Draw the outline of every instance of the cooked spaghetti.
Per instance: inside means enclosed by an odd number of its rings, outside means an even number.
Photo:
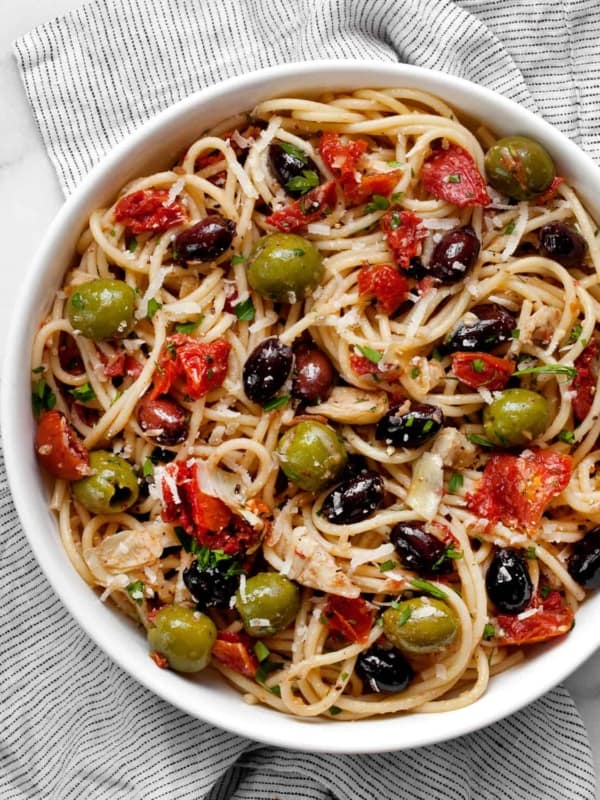
[[[247,699],[291,714],[348,720],[403,711],[440,712],[473,703],[484,692],[490,677],[522,660],[529,644],[564,635],[600,568],[600,489],[595,478],[600,430],[596,330],[598,316],[600,255],[593,221],[542,147],[521,136],[497,141],[487,129],[466,127],[443,101],[418,90],[396,88],[268,101],[202,135],[172,168],[130,182],[111,206],[93,212],[66,277],[35,337],[32,360],[37,453],[54,481],[51,498],[64,548],[81,578],[147,628],[151,654],[159,666],[194,672],[211,662]]]

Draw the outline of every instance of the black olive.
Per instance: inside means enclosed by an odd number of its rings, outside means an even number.
[[[390,693],[401,692],[408,686],[414,675],[413,669],[402,653],[396,648],[387,649],[375,643],[367,650],[360,653],[357,659],[355,668],[358,675],[369,687],[372,691]]]
[[[188,568],[183,571],[183,581],[201,610],[209,608],[228,608],[232,597],[237,591],[240,578],[239,574],[227,575],[227,571],[232,564],[231,560],[225,559],[218,564],[201,568],[195,559]]]
[[[336,372],[329,358],[316,346],[302,344],[294,349],[295,360],[294,377],[292,385],[292,395],[307,404],[312,405],[325,401],[331,392],[336,378]]]
[[[439,431],[443,423],[443,415],[440,409],[434,406],[426,404],[415,404],[407,413],[399,414],[397,410],[390,411],[377,423],[375,435],[376,439],[384,441],[386,444],[399,447],[416,448],[421,446]]]
[[[568,562],[568,571],[572,578],[587,589],[600,588],[600,525],[588,530],[583,538],[574,544]]]
[[[486,587],[489,598],[500,612],[511,614],[518,614],[526,608],[531,598],[533,589],[527,566],[526,559],[520,551],[510,548],[499,548],[495,554],[486,575]]]
[[[585,240],[573,227],[561,222],[552,222],[543,226],[539,231],[539,239],[542,255],[554,260],[566,267],[580,266],[585,254],[586,248]]]
[[[332,524],[350,524],[361,521],[366,518],[382,505],[384,493],[384,483],[382,477],[376,472],[368,471],[337,485],[326,497],[319,512]]]
[[[414,256],[410,258],[409,267],[404,271],[407,276],[418,281],[422,280],[427,274],[427,270],[419,256]]]
[[[284,145],[274,141],[269,148],[269,161],[272,169],[277,179],[289,196],[297,198],[306,192],[306,188],[293,188],[294,184],[288,185],[296,178],[313,178],[312,174],[306,177],[305,172],[315,173],[317,180],[316,186],[320,181],[320,174],[317,166],[311,158],[299,149],[286,143]]]
[[[445,234],[435,247],[427,270],[430,275],[445,284],[453,284],[463,279],[476,262],[480,251],[480,242],[473,228],[469,226],[454,229]]]
[[[189,425],[189,413],[174,400],[166,396],[155,398],[154,399],[147,395],[138,402],[136,409],[136,417],[141,429],[153,440],[160,445],[173,446],[184,441],[188,435]]]
[[[438,539],[432,534],[424,530],[421,523],[417,521],[400,522],[394,527],[390,535],[390,541],[393,543],[401,563],[405,567],[418,573],[441,574],[447,574],[453,570],[452,561],[445,557],[446,548],[443,542]]]
[[[174,244],[175,257],[178,262],[186,266],[188,262],[204,262],[213,260],[220,256],[230,247],[237,227],[234,222],[219,215],[214,214],[208,216],[199,222],[181,232],[176,238]]]
[[[351,454],[348,455],[348,459],[343,469],[338,477],[341,482],[345,482],[360,475],[370,471],[365,457],[359,454]]]
[[[515,321],[511,314],[500,306],[493,304],[487,304],[472,308],[469,313],[474,315],[478,318],[471,325],[461,321],[443,345],[444,352],[488,352],[492,350],[498,345],[512,340],[512,333],[515,328]]]
[[[283,343],[276,337],[269,337],[258,344],[247,358],[243,368],[243,380],[244,390],[249,399],[258,403],[264,403],[273,397],[285,383],[291,371],[293,363],[293,353],[291,348]]]

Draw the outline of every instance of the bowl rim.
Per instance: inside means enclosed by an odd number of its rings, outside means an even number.
[[[282,95],[279,86],[300,76],[315,82],[324,75],[358,89],[352,75],[361,75],[362,86],[414,85],[442,98],[460,112],[462,106],[452,100],[454,94],[471,98],[474,106],[493,107],[510,119],[516,116],[527,130],[535,130],[540,140],[551,150],[559,150],[563,161],[577,163],[589,209],[593,186],[600,186],[600,168],[564,135],[540,117],[503,96],[467,80],[420,67],[392,62],[345,60],[325,60],[268,67],[203,88],[163,110],[126,137],[90,171],[60,209],[45,234],[24,277],[6,344],[0,419],[9,487],[22,525],[36,559],[62,603],[84,631],[122,669],[155,694],[188,714],[247,738],[282,747],[315,752],[364,753],[405,749],[433,744],[476,731],[523,708],[563,680],[600,646],[600,635],[576,642],[578,647],[564,651],[549,645],[549,651],[561,653],[550,671],[524,669],[526,690],[506,691],[497,703],[485,702],[486,694],[472,705],[449,712],[378,717],[353,722],[299,719],[264,707],[244,704],[238,691],[239,713],[224,715],[219,702],[199,704],[190,709],[180,675],[157,669],[147,657],[150,670],[135,656],[125,651],[111,632],[112,625],[96,627],[90,626],[91,600],[99,600],[70,564],[72,584],[64,567],[65,554],[54,554],[43,535],[54,527],[53,547],[58,540],[54,518],[47,509],[46,497],[35,493],[35,503],[31,498],[31,481],[22,480],[23,470],[40,487],[32,448],[23,448],[22,443],[27,426],[23,416],[24,397],[29,398],[29,374],[22,364],[28,362],[33,332],[31,322],[42,301],[39,279],[64,250],[65,231],[102,185],[114,181],[114,173],[127,157],[188,113],[233,94],[269,86],[263,97]],[[42,498],[45,506],[45,521],[39,507]],[[335,724],[335,736],[329,736],[331,724]],[[600,217],[600,205],[593,210]],[[203,690],[198,698],[206,700]]]

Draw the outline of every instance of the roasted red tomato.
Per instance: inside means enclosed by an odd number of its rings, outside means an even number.
[[[587,417],[592,405],[596,389],[597,379],[594,374],[595,363],[598,352],[598,346],[596,341],[591,341],[576,360],[574,365],[577,370],[577,374],[572,383],[572,388],[575,394],[572,400],[573,413],[578,421],[582,421]]]
[[[104,375],[111,378],[129,376],[136,378],[140,375],[143,368],[139,361],[129,354],[124,353],[120,353],[105,363],[104,370]],[[101,351],[98,351],[103,361]]]
[[[324,620],[330,632],[339,634],[344,639],[349,642],[365,642],[373,625],[373,612],[366,601],[361,598],[352,599],[330,594],[323,615]]]
[[[168,393],[176,379],[183,378],[185,386],[185,392],[194,399],[199,399],[212,390],[221,386],[227,374],[229,353],[232,345],[221,338],[207,344],[185,334],[174,334],[166,339],[164,348],[159,358],[153,381],[151,395],[153,399],[162,394]]]
[[[319,152],[324,162],[329,169],[339,180],[342,186],[346,185],[350,188],[358,183],[356,176],[359,161],[368,148],[368,142],[361,139],[354,140],[344,139],[337,133],[324,132],[319,145]]]
[[[538,204],[544,204],[552,200],[556,195],[561,184],[564,183],[564,178],[555,175],[548,189],[543,193],[535,197],[535,202]]]
[[[552,590],[544,601],[537,594],[528,609],[523,612],[526,616],[520,619],[523,614],[511,615],[498,615],[497,619],[499,631],[498,640],[499,645],[518,645],[538,643],[567,633],[572,629],[574,622],[574,612],[566,603],[563,597],[558,591]],[[525,614],[530,610],[536,613]]]
[[[386,235],[388,245],[393,254],[397,265],[402,269],[409,269],[411,258],[420,255],[422,248],[422,241],[426,235],[426,231],[422,226],[422,220],[411,211],[401,211],[393,208],[381,217],[380,222],[381,228]]]
[[[535,535],[542,515],[549,502],[566,488],[572,472],[572,457],[548,450],[525,450],[521,455],[497,454],[492,456],[486,465],[481,479],[474,493],[467,497],[467,507],[478,516],[488,520],[490,525],[500,521],[509,527],[524,531],[531,536]]]
[[[358,205],[366,202],[375,195],[387,197],[392,193],[402,175],[401,171],[389,171],[391,172],[373,174],[361,177],[360,181],[353,187],[349,187],[344,189],[345,196],[351,205]]]
[[[377,307],[390,316],[397,310],[408,296],[408,280],[392,266],[385,264],[363,266],[359,271],[357,280],[359,295],[372,295],[377,302]]]
[[[331,180],[316,187],[297,200],[276,211],[265,219],[268,224],[284,232],[293,232],[312,222],[322,219],[331,213],[337,202],[337,197],[335,181]]]
[[[514,371],[514,363],[508,359],[504,359],[482,352],[475,352],[469,353],[459,352],[452,355],[452,373],[468,386],[474,388],[484,387],[492,391],[503,388]]]
[[[444,200],[459,207],[478,206],[485,206],[491,202],[487,193],[485,181],[480,173],[472,156],[462,147],[452,144],[447,149],[441,148],[433,152],[423,165],[422,170],[422,182],[425,190],[436,198]]]
[[[123,197],[117,202],[114,212],[116,221],[123,223],[131,233],[136,234],[147,232],[162,232],[173,226],[185,221],[188,217],[187,212],[182,204],[176,201],[167,204],[169,193],[167,189],[146,189],[134,192]]]
[[[258,662],[252,650],[252,639],[246,634],[223,631],[219,631],[212,650],[212,656],[218,661],[236,672],[251,678],[255,678],[258,668]]]
[[[69,480],[76,480],[90,474],[89,457],[89,452],[83,445],[64,414],[56,409],[44,413],[40,418],[36,432],[35,443],[36,453],[41,464],[49,473],[58,478]]]

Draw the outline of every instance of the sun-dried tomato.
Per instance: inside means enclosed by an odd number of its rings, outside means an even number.
[[[403,269],[409,269],[411,259],[421,254],[422,248],[422,241],[426,235],[426,231],[422,225],[422,220],[411,211],[403,211],[393,208],[381,217],[380,222],[381,228],[385,234],[388,245],[393,254],[397,266]]]
[[[223,339],[217,339],[212,342],[206,343],[186,334],[175,334],[166,338],[153,379],[153,387],[150,395],[152,399],[169,392],[172,386],[179,377],[184,381],[185,392],[193,399],[199,399],[212,390],[221,387],[227,374],[229,353],[232,346]]]
[[[365,265],[359,270],[357,281],[359,295],[372,295],[377,302],[377,306],[385,313],[389,315],[393,314],[408,297],[408,280],[392,266],[386,264]]]
[[[312,222],[322,219],[331,213],[337,202],[337,197],[335,181],[331,180],[316,187],[297,200],[276,211],[265,219],[268,224],[284,232],[293,232]]]
[[[492,455],[485,468],[475,491],[467,497],[467,507],[479,517],[486,519],[491,525],[499,521],[510,528],[524,531],[531,536],[535,535],[543,513],[549,502],[563,491],[569,483],[573,466],[571,457],[548,450],[531,449],[519,455],[499,454]]]
[[[555,176],[547,190],[534,198],[536,204],[545,204],[553,200],[557,193],[559,188],[565,179],[559,176]]]
[[[368,148],[368,142],[361,139],[351,140],[342,138],[339,134],[332,132],[324,132],[319,143],[319,152],[328,169],[336,176],[342,186],[354,186],[358,182],[356,178],[358,163]]]
[[[349,642],[359,642],[364,643],[367,639],[373,624],[373,611],[367,602],[362,598],[347,598],[335,595],[329,595],[328,599],[323,612],[323,619],[330,632],[338,634],[345,640]]]
[[[44,468],[55,477],[68,480],[76,480],[90,474],[89,453],[83,444],[63,413],[55,409],[45,412],[40,418],[35,438],[35,448],[38,459]]]
[[[462,352],[452,355],[452,373],[469,387],[476,388],[483,387],[491,391],[499,390],[505,386],[515,369],[514,362],[508,359],[504,359],[482,352],[467,353]]]
[[[104,376],[111,378],[129,376],[135,378],[139,377],[143,368],[139,361],[131,355],[121,352],[109,360],[105,360],[104,371]],[[98,351],[102,360],[104,361],[103,355]]]
[[[566,634],[572,629],[574,622],[574,613],[571,607],[567,605],[563,596],[557,590],[552,590],[544,600],[537,594],[525,611],[535,609],[535,613],[528,615],[523,618],[521,614],[514,615],[500,614],[497,618],[499,633],[497,640],[499,645],[521,645],[542,642]]]
[[[578,421],[584,420],[587,416],[592,406],[596,388],[597,379],[594,374],[598,349],[597,341],[593,340],[587,346],[575,361],[574,365],[577,370],[577,374],[572,383],[572,389],[575,393],[572,401],[573,413]]]
[[[364,176],[353,186],[348,185],[344,190],[344,195],[351,205],[358,205],[366,202],[375,195],[379,195],[383,197],[388,197],[393,191],[402,175],[401,171],[391,171],[384,173],[378,173]]]
[[[444,200],[461,208],[472,206],[485,206],[491,202],[486,189],[486,184],[472,156],[462,147],[453,144],[446,148],[436,149],[424,163],[422,169],[422,181],[424,189],[436,198]]]
[[[116,220],[124,224],[129,231],[134,234],[149,232],[157,233],[162,232],[173,226],[185,221],[188,217],[187,211],[183,205],[175,200],[169,203],[169,191],[165,189],[146,189],[136,191],[121,198],[117,203],[114,210]]]
[[[223,631],[219,631],[212,650],[212,656],[218,661],[236,672],[251,678],[255,677],[259,666],[258,661],[252,650],[253,644],[251,638],[246,634]]]

